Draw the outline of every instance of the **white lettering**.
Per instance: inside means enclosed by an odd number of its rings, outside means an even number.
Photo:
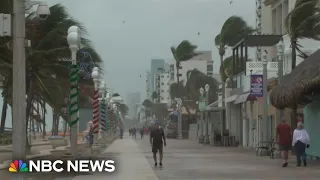
[[[42,167],[41,172],[48,172],[52,171],[52,165],[51,161],[47,160],[42,160],[41,163],[41,169]]]
[[[91,170],[92,172],[96,172],[96,169],[98,169],[98,172],[102,172],[103,170],[104,164],[103,160],[101,164],[100,161],[97,160],[95,161],[90,161]]]
[[[69,161],[67,161],[67,172],[71,172],[71,168],[74,172],[78,172],[78,160],[73,161],[75,162]]]
[[[89,172],[90,171],[89,166],[89,160],[80,160],[79,163],[79,172]]]
[[[30,160],[29,163],[29,172],[35,172],[33,171],[38,172],[42,171],[41,170],[41,163],[38,159],[35,164],[35,161]]]
[[[63,163],[63,161],[59,160],[57,160],[53,162],[52,166],[54,171],[57,172],[61,172],[65,169],[61,168],[57,168],[57,164],[58,164],[62,165]]]
[[[112,160],[109,160],[105,161],[105,164],[106,168],[104,170],[107,172],[114,172],[115,171],[115,167],[114,163],[116,163]]]

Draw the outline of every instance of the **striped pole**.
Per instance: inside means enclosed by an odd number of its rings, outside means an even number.
[[[106,131],[109,131],[110,127],[110,108],[111,107],[107,106],[106,120]]]
[[[93,99],[92,103],[93,107],[93,133],[97,135],[99,132],[99,99],[98,101],[99,95],[98,90],[94,90],[93,93]]]
[[[106,130],[106,106],[105,101],[106,100],[102,99],[101,104],[100,108],[101,107],[100,123],[101,127],[100,125],[101,130],[105,132]]]
[[[112,132],[112,129],[114,125],[114,115],[113,110],[114,109],[110,108],[110,132]]]

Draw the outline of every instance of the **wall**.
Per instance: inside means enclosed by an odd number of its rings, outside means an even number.
[[[320,157],[320,142],[318,139],[320,136],[320,130],[319,132],[320,126],[320,120],[319,122],[320,116],[320,110],[319,112],[320,106],[320,97],[317,97],[313,102],[308,104],[304,109],[304,124],[305,128],[308,132],[310,136],[311,141],[311,145],[310,148],[308,148],[306,153],[309,155],[314,156]]]

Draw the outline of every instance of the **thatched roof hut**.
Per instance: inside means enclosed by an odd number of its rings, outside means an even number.
[[[312,98],[309,97],[317,93],[320,93],[320,50],[318,50],[294,68],[292,72],[288,75],[283,78],[283,84],[276,87],[270,94],[270,102],[274,107],[282,109],[288,107],[293,108],[299,105],[304,105],[311,102]]]

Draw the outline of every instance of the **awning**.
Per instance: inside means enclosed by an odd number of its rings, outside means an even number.
[[[236,100],[239,95],[235,95],[225,98],[225,101],[226,103],[231,102]]]
[[[235,104],[239,104],[247,101],[248,98],[250,94],[250,92],[248,93],[242,94],[239,96],[237,98],[234,103]]]
[[[220,103],[224,100],[221,99],[219,100],[218,100],[208,105],[208,107],[212,107],[220,105],[218,104]]]

